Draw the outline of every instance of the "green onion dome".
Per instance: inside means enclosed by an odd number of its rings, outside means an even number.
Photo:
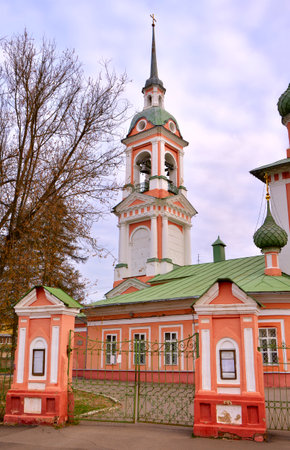
[[[277,104],[279,113],[280,114],[282,118],[289,114],[290,114],[290,83],[287,89],[280,97]]]
[[[286,231],[281,228],[281,227],[277,225],[272,216],[270,209],[269,202],[267,202],[267,214],[265,220],[263,224],[255,233],[253,237],[254,242],[256,246],[262,250],[273,248],[277,248],[281,249],[283,247],[287,244],[288,238]]]

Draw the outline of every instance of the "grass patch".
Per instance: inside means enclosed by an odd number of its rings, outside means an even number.
[[[113,400],[100,394],[95,394],[88,392],[78,390],[74,390],[74,415],[77,416],[91,411],[100,410],[112,407],[116,405]]]

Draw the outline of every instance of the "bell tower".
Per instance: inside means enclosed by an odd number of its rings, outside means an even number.
[[[115,285],[124,279],[133,277],[146,282],[149,278],[161,273],[165,273],[173,269],[177,265],[181,266],[191,264],[191,248],[190,239],[191,219],[197,212],[187,199],[183,176],[183,164],[184,148],[189,144],[183,139],[176,119],[164,109],[164,98],[166,90],[158,76],[155,37],[155,19],[153,15],[150,77],[146,81],[142,91],[144,98],[144,105],[143,110],[135,115],[131,122],[127,136],[121,141],[126,147],[126,176],[122,201],[114,207],[113,211],[118,218],[119,236],[119,252],[118,263],[115,268]]]

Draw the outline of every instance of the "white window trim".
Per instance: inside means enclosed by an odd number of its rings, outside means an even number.
[[[146,336],[146,342],[147,340],[147,334],[148,336],[148,342],[151,343],[151,327],[130,327],[129,330],[129,340],[131,343],[132,346],[132,342],[134,339],[134,334],[145,334]],[[149,370],[151,367],[151,358],[148,358],[146,362],[146,366]],[[129,369],[133,368],[132,367],[132,363],[134,362],[134,356],[132,361],[132,358],[129,359]],[[130,354],[132,355],[133,351],[132,347],[130,350]],[[144,331],[145,329],[145,333]]]
[[[258,335],[260,352],[263,356],[263,353],[266,353],[260,350],[262,350],[261,340],[263,339],[267,341],[267,346],[266,351],[268,359],[270,359],[269,357],[270,353],[276,353],[278,361],[278,362],[272,363],[265,363],[263,360],[263,366],[268,367],[273,366],[277,367],[279,366],[279,355],[278,342],[278,338],[277,327],[269,325],[270,326],[260,327],[258,329]],[[268,336],[268,332],[267,331],[267,336],[264,337],[260,336],[260,330],[275,330],[275,335],[274,337]],[[276,349],[271,349],[269,346],[268,341],[271,340],[275,340],[276,342]]]
[[[133,347],[133,364],[136,365],[135,362],[135,335],[144,335],[144,341],[146,345],[147,341],[147,337],[146,332],[136,332],[134,333],[133,334],[133,343],[132,341]],[[140,366],[145,367],[147,366],[147,360],[146,349],[144,353],[145,355],[145,362],[143,363],[139,363]],[[141,339],[140,341],[142,341]]]
[[[164,337],[164,333],[167,332],[176,332],[177,334],[177,342],[182,341],[183,339],[183,324],[178,324],[174,325],[169,325],[159,326],[159,343],[162,343],[163,346],[165,342]],[[184,355],[185,354],[181,353],[180,370],[184,370]],[[164,362],[164,360],[162,360],[162,356],[160,351],[159,360],[159,367],[165,367]],[[175,330],[179,328],[179,331]],[[166,331],[162,330],[166,329]]]
[[[105,365],[113,365],[117,364],[117,347],[118,339],[117,341],[118,335],[115,333],[107,333],[106,335],[106,339],[104,343],[105,347]],[[116,351],[115,356],[112,352],[112,344],[115,344],[116,346]],[[116,338],[115,340],[107,341],[108,336],[114,337]],[[107,347],[108,343],[110,346],[110,351],[108,354],[107,350]],[[110,355],[110,363],[107,362],[107,355]],[[112,362],[112,357],[114,356],[113,361],[115,362]]]
[[[286,343],[285,332],[285,323],[284,319],[259,319],[258,322],[259,327],[262,328],[264,328],[264,326],[260,326],[261,325],[265,323],[276,323],[280,324],[281,337],[282,341],[280,345],[282,345]],[[287,359],[287,349],[285,348],[283,348],[282,352],[283,358],[283,362],[284,370],[286,371],[288,370]],[[282,311],[281,309],[281,313],[282,315]]]
[[[47,366],[48,352],[48,348],[46,340],[42,337],[37,337],[30,343],[29,356],[29,380],[46,380],[47,378]],[[44,376],[34,375],[32,373],[33,351],[33,350],[36,349],[44,349],[45,351],[44,372]]]
[[[179,357],[178,352],[178,332],[176,331],[165,331],[163,332],[164,336],[164,341],[163,339],[164,345],[164,358],[163,356],[164,362],[164,367],[167,366],[178,366],[178,361]],[[166,344],[168,344],[169,343],[171,347],[171,344],[176,343],[177,345],[176,351],[174,353],[170,348],[170,352],[166,352]],[[170,363],[166,363],[166,355],[169,354]],[[176,363],[173,362],[173,354],[175,354],[176,352]],[[170,334],[170,339],[168,340],[165,338],[166,334]],[[176,335],[176,338],[172,338],[173,333],[174,334]]]
[[[102,345],[101,356],[101,369],[103,369],[106,361],[106,353],[105,342],[105,338],[107,334],[117,334],[117,338],[118,338],[118,334],[119,332],[119,338],[120,336],[119,347],[121,353],[122,337],[122,329],[120,328],[103,328],[102,331],[102,336],[101,341]]]

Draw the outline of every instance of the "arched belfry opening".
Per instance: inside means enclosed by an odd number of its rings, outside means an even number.
[[[147,94],[146,101],[146,107],[151,107],[152,105],[152,97],[150,93],[148,96]]]
[[[138,154],[135,160],[134,169],[134,185],[138,188],[139,188],[141,192],[145,191],[149,189],[149,179],[151,175],[151,153],[147,151],[142,151],[142,152]]]
[[[177,164],[175,159],[172,154],[167,152],[166,154],[165,152],[165,158],[164,162],[165,168],[165,173],[170,185],[176,186],[177,184]]]

